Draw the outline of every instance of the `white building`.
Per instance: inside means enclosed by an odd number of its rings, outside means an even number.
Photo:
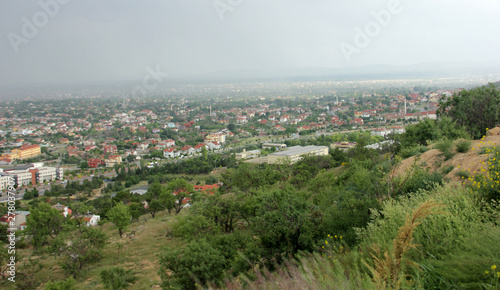
[[[48,182],[59,179],[63,179],[63,168],[47,167],[42,165],[44,163],[35,163],[33,164],[25,165],[16,167],[11,169],[4,170],[4,173],[13,178],[15,183],[18,187],[27,185]]]
[[[329,154],[329,147],[325,146],[304,146],[306,147],[298,146],[293,146],[283,151],[272,153],[268,155],[268,163],[273,164],[285,159],[289,160],[292,164],[300,160],[305,156],[309,155],[314,156],[324,156]]]
[[[7,188],[8,188],[8,184],[9,180],[10,177],[5,173],[0,170],[0,191],[2,191]],[[13,182],[13,179],[12,180]]]
[[[180,152],[179,152],[174,148],[168,148],[164,150],[163,151],[164,158],[174,158],[180,156]]]

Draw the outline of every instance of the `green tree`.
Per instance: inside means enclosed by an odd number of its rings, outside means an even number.
[[[226,261],[222,253],[204,239],[190,242],[186,247],[182,248],[169,249],[160,256],[160,269],[159,273],[163,282],[163,287],[168,288],[175,287],[179,287],[183,289],[195,289],[198,282],[202,288],[208,282],[213,282],[219,286],[223,276],[224,266]]]
[[[260,237],[260,245],[263,250],[263,254],[271,267],[273,261],[280,263],[290,255],[295,255],[298,251],[313,250],[316,241],[321,235],[319,230],[322,223],[323,215],[320,210],[303,196],[299,195],[292,187],[285,190],[281,190],[261,193],[259,199],[259,205],[257,209],[257,213],[252,224],[252,228]]]
[[[70,242],[66,241],[60,244],[61,245],[58,249],[57,252],[62,258],[60,262],[61,267],[67,271],[76,278],[78,274],[83,268],[85,266],[89,264],[94,263],[100,260],[102,256],[102,250],[106,242],[106,235],[100,230],[87,227],[80,227],[75,231],[70,233]]]
[[[438,112],[440,116],[449,116],[461,126],[465,127],[474,138],[478,139],[485,135],[487,128],[492,128],[500,123],[500,91],[496,89],[494,85],[492,83],[487,87],[482,87],[474,89],[461,91],[449,99],[441,100]]]
[[[44,202],[40,202],[38,206],[31,210],[30,215],[27,216],[27,233],[32,237],[34,246],[37,248],[43,244],[47,236],[53,239],[61,232],[65,223],[65,219],[61,212],[56,209],[54,209],[48,204]]]
[[[206,148],[204,145],[201,149],[201,150],[203,161],[207,162],[208,157],[208,153]]]
[[[128,206],[122,203],[117,203],[114,207],[109,210],[108,215],[108,219],[118,228],[120,237],[124,236],[123,235],[123,231],[125,231],[130,223],[131,216],[129,210]]]
[[[229,125],[228,123],[227,129],[233,133],[237,134],[236,133],[236,125],[232,123],[230,123]]]
[[[177,215],[182,209],[185,205],[184,201],[185,199],[190,197],[194,192],[194,190],[193,186],[183,179],[176,179],[174,180],[173,180],[167,184],[167,193],[172,193],[175,195],[175,199],[174,208]]]
[[[165,205],[158,199],[154,199],[149,202],[147,207],[146,210],[151,214],[152,218],[154,218],[157,212],[161,211],[165,209]]]
[[[140,216],[142,216],[145,212],[144,206],[140,203],[136,202],[133,202],[129,204],[129,211],[132,218],[132,219],[137,220],[138,220]]]

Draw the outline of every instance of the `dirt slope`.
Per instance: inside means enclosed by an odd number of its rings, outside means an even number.
[[[495,147],[500,148],[500,128],[497,127],[488,131],[488,134],[481,140],[476,140],[472,141],[471,149],[465,153],[457,153],[453,147],[452,153],[456,153],[450,160],[444,161],[440,151],[436,149],[432,149],[422,154],[418,157],[414,156],[407,159],[403,160],[396,171],[397,175],[401,176],[405,175],[414,163],[416,158],[418,158],[417,163],[418,165],[422,165],[423,168],[432,172],[451,166],[453,166],[453,170],[446,175],[446,177],[452,180],[460,180],[460,177],[456,175],[458,171],[467,171],[471,175],[474,173],[481,173],[481,169],[487,169],[487,160],[491,157],[487,154],[480,154],[482,147]]]

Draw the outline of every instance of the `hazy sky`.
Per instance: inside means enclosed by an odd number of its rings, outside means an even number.
[[[157,68],[172,75],[201,74],[214,71],[250,69],[269,70],[308,67],[344,67],[377,64],[403,65],[443,61],[449,62],[464,61],[484,62],[500,60],[500,16],[500,1],[488,0],[473,1],[467,0],[353,0],[153,0],[141,1],[119,0],[42,0],[38,1],[0,0],[0,85],[54,82],[58,83],[140,79],[147,74],[146,67]],[[382,25],[378,24],[373,12],[383,11]],[[52,3],[46,13],[42,7],[44,3]],[[359,30],[367,32],[372,36],[359,36]],[[354,42],[355,36],[364,41]]]

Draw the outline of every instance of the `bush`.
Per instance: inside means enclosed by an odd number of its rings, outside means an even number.
[[[455,155],[449,150],[451,150],[453,146],[453,142],[451,140],[447,139],[444,139],[440,141],[434,147],[442,152],[441,156],[443,156],[445,161],[450,159]]]
[[[437,185],[443,185],[443,176],[437,172],[430,173],[426,171],[419,167],[417,167],[411,174],[409,178],[405,182],[403,177],[400,177],[396,179],[397,184],[401,184],[399,191],[393,194],[400,195],[407,195],[415,193],[419,190],[430,190]],[[402,185],[401,182],[404,182]]]
[[[75,285],[76,284],[76,280],[69,278],[69,279],[61,281],[56,281],[47,283],[44,288],[46,290],[75,290],[77,289]]]
[[[435,144],[435,148],[442,152],[443,153],[450,151],[453,146],[453,142],[451,140],[447,139],[442,139],[444,140],[441,140],[437,143]]]
[[[189,240],[200,239],[198,238],[213,236],[221,232],[221,229],[211,220],[199,214],[189,214],[185,216],[180,218],[172,227],[172,234],[177,237],[181,237],[182,239]]]
[[[209,282],[219,285],[222,280],[224,269],[226,262],[224,257],[221,252],[216,249],[205,239],[201,239],[190,243],[186,247],[173,249],[167,249],[160,257],[160,275],[162,279],[164,288],[171,288],[194,289],[198,287],[202,287]]]
[[[428,191],[421,191],[409,197],[404,197],[399,200],[385,200],[382,211],[372,211],[372,220],[365,229],[358,229],[358,238],[362,240],[361,249],[371,248],[374,244],[379,246],[382,251],[391,250],[393,246],[393,241],[408,215],[417,205],[427,201],[434,201],[442,205],[441,214],[429,216],[413,233],[414,244],[418,245],[409,256],[411,262],[418,264],[421,270],[413,278],[417,280],[423,289],[435,289],[464,288],[479,289],[478,285],[486,282],[483,273],[500,260],[500,241],[498,233],[498,226],[488,225],[485,221],[498,219],[498,209],[486,204],[478,204],[476,195],[468,189],[458,187],[454,184],[450,184]]]
[[[441,171],[442,175],[446,175],[451,172],[454,168],[454,166],[453,165],[449,165],[441,169]]]
[[[427,146],[421,145],[417,145],[415,146],[401,149],[400,153],[398,154],[404,159],[409,158],[416,155],[420,155],[420,154],[425,152],[429,150],[428,149]]]
[[[471,141],[467,140],[459,140],[456,145],[456,151],[460,153],[465,153],[469,151],[471,146]]]
[[[480,150],[479,155],[487,154],[495,152],[495,148],[493,147],[482,146]]]
[[[466,171],[465,171],[461,170],[463,171],[458,171],[454,174],[457,176],[463,179],[468,179],[470,176],[468,172]]]
[[[116,268],[106,269],[100,272],[101,281],[105,289],[110,289],[114,290],[121,289],[126,289],[129,285],[134,283],[137,279],[134,274],[132,270],[126,270],[120,267],[114,267]]]

